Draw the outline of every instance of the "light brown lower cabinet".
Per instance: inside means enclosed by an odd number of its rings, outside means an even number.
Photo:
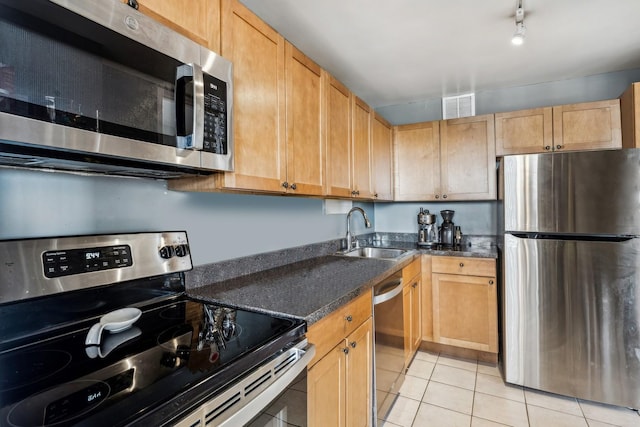
[[[432,292],[433,324],[433,340],[438,343],[486,352],[498,353],[497,308],[497,288],[495,260],[486,258],[444,257],[434,256],[432,260]]]
[[[317,353],[307,374],[308,427],[341,426],[367,427],[371,425],[372,391],[372,381],[373,323],[371,315],[372,307],[371,293],[369,292],[328,316],[310,327],[307,336],[310,343],[316,344]],[[329,343],[335,344],[326,352]]]
[[[421,276],[421,261],[419,257],[409,265],[403,269],[403,308],[404,320],[403,324],[404,328],[404,348],[405,366],[408,367],[422,340],[421,325]]]

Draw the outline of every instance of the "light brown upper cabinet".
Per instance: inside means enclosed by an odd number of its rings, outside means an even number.
[[[222,55],[234,64],[234,109],[233,126],[235,150],[235,172],[215,175],[219,188],[280,192],[286,191],[282,184],[286,182],[285,117],[286,112],[285,99],[285,39],[237,0],[222,0]]]
[[[396,165],[395,200],[413,200],[418,201],[439,200],[491,200],[496,198],[495,144],[493,114],[400,126],[394,130],[394,142]]]
[[[494,126],[494,114],[485,115],[442,121],[440,131],[440,153],[441,159],[440,198],[448,200],[485,200],[496,199],[497,185]]]
[[[554,133],[554,143],[555,150],[580,150],[613,149],[622,147],[620,108],[620,103],[618,99],[611,100],[565,105],[553,107]]]
[[[286,41],[286,121],[287,127],[286,140],[287,165],[285,187],[290,193],[310,195],[322,195],[324,191],[325,169],[324,128],[322,125],[323,105],[323,81],[321,68],[292,45]]]
[[[373,199],[373,194],[371,180],[371,121],[370,119],[371,109],[366,103],[356,96],[352,96],[352,168],[353,184],[352,197],[358,199]]]
[[[388,201],[393,200],[393,185],[392,162],[392,127],[386,120],[376,113],[374,111],[371,115],[371,177],[373,196],[374,200],[379,200]]]
[[[621,109],[622,143],[624,148],[640,148],[640,83],[634,83],[620,96]]]
[[[500,156],[514,154],[537,153],[556,151],[572,151],[622,148],[620,103],[618,99],[565,105],[495,114],[496,126],[496,155]]]
[[[553,149],[553,112],[552,107],[541,108],[500,113],[495,113],[496,155],[499,156],[517,154],[535,153]]]
[[[350,199],[353,190],[352,181],[351,154],[352,150],[351,141],[352,134],[351,127],[351,112],[352,94],[346,87],[332,76],[325,72],[325,91],[326,113],[325,129],[326,137],[326,195]]]
[[[180,0],[138,0],[139,11],[162,23],[167,26],[215,52],[220,52],[220,0],[194,0],[187,3]]]
[[[435,200],[440,188],[440,121],[434,121],[398,126],[394,127],[394,144],[395,164],[394,168],[395,178],[395,200],[401,201],[410,200]]]
[[[322,119],[323,109],[323,86],[320,67],[308,58],[244,6],[236,0],[222,0],[222,55],[232,61],[234,68],[234,107],[233,126],[235,150],[235,170],[206,177],[178,179],[169,183],[170,188],[191,191],[235,190],[308,195],[320,195],[324,193],[325,160]]]

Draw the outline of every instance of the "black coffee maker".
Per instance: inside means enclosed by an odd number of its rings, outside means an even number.
[[[445,247],[454,247],[455,229],[454,224],[452,221],[455,211],[451,210],[441,210],[440,213],[443,219],[443,222],[439,230],[440,238],[440,243]]]

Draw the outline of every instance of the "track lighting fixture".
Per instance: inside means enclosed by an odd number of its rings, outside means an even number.
[[[515,22],[516,26],[516,30],[511,40],[512,44],[517,45],[523,45],[526,29],[524,22],[524,15],[523,0],[516,0]]]

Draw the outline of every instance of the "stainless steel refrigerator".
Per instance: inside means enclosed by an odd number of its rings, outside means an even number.
[[[503,363],[507,382],[564,395],[640,409],[640,149],[508,156],[504,160],[504,222],[505,226],[503,298]]]

